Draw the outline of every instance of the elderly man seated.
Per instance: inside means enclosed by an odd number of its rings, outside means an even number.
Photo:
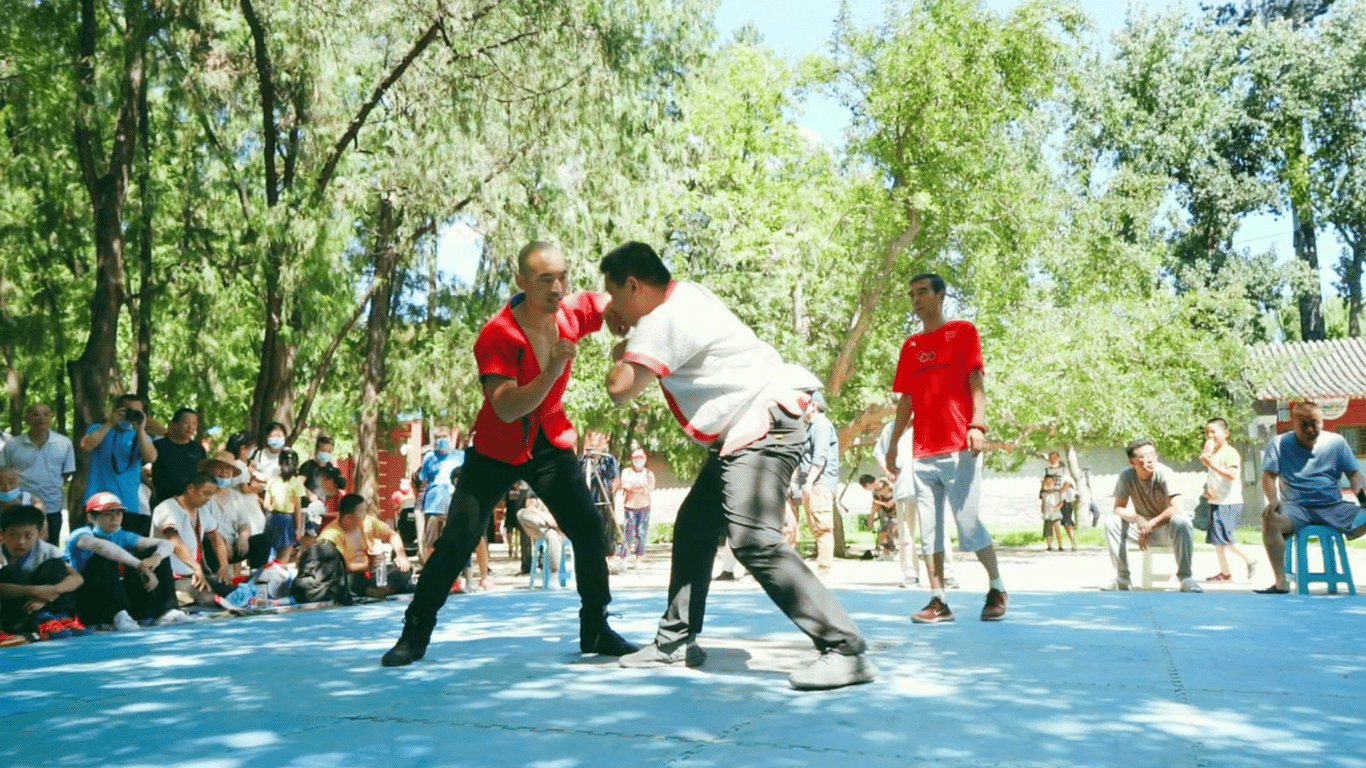
[[[1117,574],[1113,589],[1128,590],[1131,584],[1128,561],[1127,542],[1133,540],[1144,550],[1150,543],[1173,546],[1181,592],[1203,592],[1202,588],[1192,579],[1193,528],[1191,519],[1180,511],[1179,495],[1172,484],[1172,472],[1157,461],[1156,447],[1150,439],[1133,440],[1125,449],[1130,465],[1119,474],[1115,489],[1113,514],[1106,524],[1105,535],[1108,549]],[[1134,502],[1132,512],[1125,510],[1130,500]]]
[[[1366,532],[1366,516],[1358,505],[1343,499],[1338,479],[1345,474],[1359,499],[1366,485],[1358,462],[1346,440],[1335,433],[1322,431],[1324,418],[1321,406],[1309,400],[1294,404],[1290,413],[1293,431],[1273,438],[1264,449],[1262,487],[1267,503],[1262,516],[1263,541],[1275,578],[1273,586],[1255,591],[1261,594],[1284,594],[1290,592],[1284,569],[1285,538],[1310,525],[1325,525],[1356,539]]]

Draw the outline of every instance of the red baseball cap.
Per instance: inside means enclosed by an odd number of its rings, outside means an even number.
[[[87,501],[85,505],[85,511],[88,513],[95,513],[113,510],[118,510],[127,511],[125,507],[118,496],[109,492],[100,492],[91,496]]]

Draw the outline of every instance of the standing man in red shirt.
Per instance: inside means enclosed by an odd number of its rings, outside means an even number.
[[[922,537],[923,554],[933,562],[929,574],[933,597],[925,608],[911,617],[914,622],[932,624],[955,620],[944,600],[945,508],[952,512],[958,532],[960,550],[975,552],[990,578],[990,587],[980,619],[995,622],[1005,617],[1007,597],[990,536],[979,517],[981,454],[986,446],[984,373],[978,334],[972,322],[945,320],[942,310],[947,286],[937,274],[920,274],[912,278],[910,293],[913,310],[922,323],[922,331],[903,342],[892,390],[900,395],[886,461],[889,470],[902,472],[897,443],[908,424],[913,425],[913,481]]]
[[[568,294],[568,277],[563,256],[553,245],[533,241],[519,252],[516,284],[521,290],[482,329],[473,346],[485,400],[475,421],[473,446],[468,451],[450,504],[446,526],[421,574],[398,642],[382,659],[383,666],[403,666],[422,658],[450,586],[483,536],[495,506],[517,480],[525,480],[546,505],[575,549],[576,582],[580,598],[580,651],[620,657],[637,649],[608,627],[605,610],[611,598],[600,521],[574,450],[578,437],[561,404],[579,339],[602,328],[608,296],[594,292]]]

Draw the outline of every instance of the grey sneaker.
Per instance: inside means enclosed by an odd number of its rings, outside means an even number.
[[[852,656],[828,650],[807,667],[791,674],[789,680],[792,687],[798,690],[824,690],[871,682],[875,679],[876,669],[864,653]]]
[[[680,664],[690,668],[700,666],[706,661],[706,653],[693,639],[666,651],[654,641],[634,652],[619,657],[619,665],[628,668],[645,668],[670,666]]]
[[[1102,588],[1105,591],[1131,591],[1131,582],[1127,579],[1116,578],[1116,579],[1106,586]]]
[[[1182,580],[1180,587],[1181,592],[1201,593],[1203,591],[1202,587],[1191,578],[1187,578]]]

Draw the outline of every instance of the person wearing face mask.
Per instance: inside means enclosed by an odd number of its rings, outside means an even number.
[[[152,477],[153,497],[151,504],[154,509],[164,500],[180,493],[188,481],[198,470],[199,464],[205,460],[207,453],[202,444],[196,439],[199,423],[198,413],[193,409],[184,406],[175,412],[165,435],[154,441],[157,453],[156,459],[152,463]]]
[[[197,471],[214,476],[217,487],[203,508],[218,522],[218,536],[222,538],[228,555],[226,562],[220,562],[213,547],[205,547],[205,565],[223,581],[230,581],[239,565],[247,560],[254,536],[261,540],[259,548],[270,549],[264,533],[264,520],[255,497],[244,494],[234,485],[239,471],[229,452],[221,451],[199,463]]]
[[[279,422],[271,422],[266,429],[267,436],[265,446],[257,448],[250,456],[250,463],[266,475],[268,481],[274,478],[280,474],[280,462],[282,453],[286,447],[286,437],[288,433],[284,425]]]
[[[305,487],[312,497],[322,499],[321,487],[319,483],[319,475],[324,468],[330,467],[335,468],[333,448],[333,439],[326,435],[319,435],[315,443],[315,449],[313,457],[303,463],[299,469],[299,473],[303,479]]]
[[[648,535],[651,495],[655,487],[655,475],[646,467],[647,455],[643,449],[637,447],[631,454],[630,466],[621,472],[620,483],[625,495],[623,506],[625,519],[622,542],[618,554],[625,561],[629,557],[628,568],[636,568],[645,551]]]
[[[430,557],[436,542],[443,532],[454,488],[452,473],[464,465],[465,452],[455,448],[451,428],[444,426],[438,426],[433,429],[433,449],[426,454],[416,475],[419,485],[417,495],[421,502],[421,516],[418,520],[420,537],[422,541],[422,558],[425,563]]]
[[[283,563],[291,563],[299,544],[305,533],[302,501],[306,493],[302,480],[297,474],[297,456],[292,449],[281,449],[278,458],[278,474],[267,482],[265,496],[265,506],[268,513],[266,532],[276,553],[276,559]]]
[[[134,514],[132,510],[140,510],[139,491],[143,464],[156,462],[157,450],[146,431],[147,415],[146,405],[137,394],[124,394],[116,399],[111,419],[90,426],[80,441],[80,449],[88,453],[88,476],[83,502],[100,492],[109,492],[116,495],[127,512],[122,519],[123,528],[145,537],[150,535],[151,521],[148,515]]]
[[[117,497],[109,493],[98,493],[86,503],[85,510],[89,524],[71,532],[66,545],[66,558],[85,581],[74,593],[78,618],[88,626],[112,625],[118,631],[137,630],[140,621],[157,620],[161,623],[175,623],[188,617],[177,608],[171,564],[173,545],[169,540],[142,536],[120,528],[126,511]]]

